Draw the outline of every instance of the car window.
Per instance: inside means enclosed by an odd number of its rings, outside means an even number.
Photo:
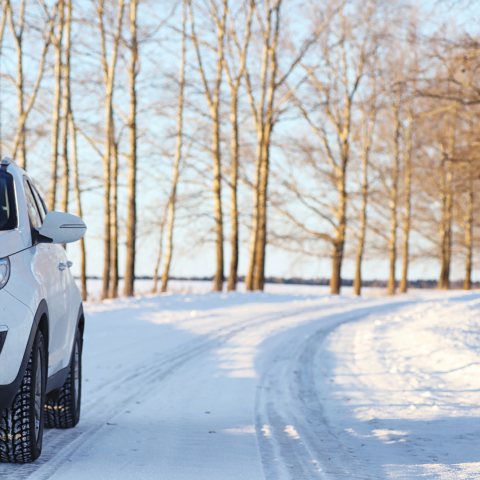
[[[35,228],[40,228],[42,225],[42,220],[36,206],[36,203],[30,186],[28,180],[24,179],[24,185],[27,203],[27,206],[31,222]]]
[[[43,221],[46,215],[45,205],[39,193],[34,184],[29,182],[29,183],[32,188],[32,189],[38,210],[39,211],[42,222],[43,224]]]
[[[0,231],[14,230],[17,226],[16,204],[15,200],[14,185],[13,177],[9,174],[4,172],[0,172]]]

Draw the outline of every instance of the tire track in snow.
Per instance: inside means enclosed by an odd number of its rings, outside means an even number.
[[[154,387],[154,383],[160,381],[191,360],[225,343],[234,336],[250,328],[255,328],[270,322],[315,312],[316,318],[328,316],[329,311],[337,309],[345,309],[345,305],[333,304],[319,306],[318,304],[303,306],[296,305],[287,310],[264,313],[261,319],[254,313],[249,313],[246,319],[213,330],[209,333],[180,345],[169,352],[153,360],[151,365],[131,368],[120,377],[104,382],[94,397],[87,398],[82,403],[82,423],[75,428],[66,430],[45,430],[42,456],[34,463],[22,465],[8,464],[0,464],[0,478],[7,480],[44,480],[49,478],[64,464],[69,461],[69,457],[79,449],[131,402],[146,395]],[[359,308],[354,304],[353,309]]]
[[[342,324],[364,318],[369,315],[406,306],[412,302],[405,301],[392,304],[366,307],[363,305],[353,311],[333,314],[327,319],[323,318],[321,328],[317,328],[306,337],[303,331],[279,346],[274,353],[257,389],[255,412],[255,425],[260,454],[266,480],[335,479],[341,478],[370,479],[381,478],[366,472],[363,466],[356,462],[356,452],[346,451],[339,440],[324,413],[319,395],[315,388],[315,375],[314,358],[325,339],[333,330]]]

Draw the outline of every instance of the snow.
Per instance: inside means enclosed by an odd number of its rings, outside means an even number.
[[[107,479],[233,479],[391,479],[475,479],[480,477],[478,450],[480,435],[480,292],[451,292],[419,291],[388,298],[373,290],[362,298],[328,295],[323,287],[272,286],[275,293],[207,293],[207,285],[178,283],[178,293],[88,303],[84,349],[83,396],[81,422],[72,430],[46,430],[42,457],[32,465],[0,465],[0,479],[102,480]]]

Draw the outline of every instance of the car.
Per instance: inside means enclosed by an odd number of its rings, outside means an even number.
[[[68,260],[64,244],[80,240],[86,232],[86,225],[81,219],[68,213],[49,211],[36,185],[24,170],[9,158],[3,158],[0,164],[0,462],[26,463],[36,460],[41,454],[44,428],[72,428],[79,422],[81,399],[81,365],[84,325],[84,316],[81,296],[70,270],[72,263]]]

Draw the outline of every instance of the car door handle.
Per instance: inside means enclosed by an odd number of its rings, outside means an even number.
[[[67,265],[63,263],[60,263],[58,267],[60,271],[61,270],[62,271],[66,269],[67,267]]]

